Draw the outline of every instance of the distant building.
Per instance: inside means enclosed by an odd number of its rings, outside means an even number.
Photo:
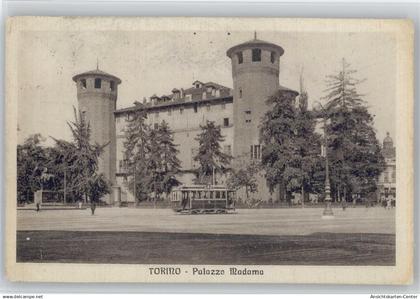
[[[378,188],[379,198],[383,198],[383,197],[387,198],[391,195],[394,199],[396,195],[396,149],[394,146],[392,138],[390,136],[389,132],[387,132],[387,136],[383,139],[382,153],[385,159],[385,169],[381,174],[378,179]]]
[[[185,184],[191,184],[194,177],[192,170],[199,166],[192,160],[198,149],[196,137],[200,130],[200,125],[204,125],[207,121],[212,121],[221,126],[225,140],[222,147],[225,152],[235,156],[246,155],[251,159],[261,159],[262,150],[259,141],[259,125],[261,117],[269,108],[264,101],[278,90],[296,97],[299,93],[279,85],[279,63],[284,51],[280,46],[260,40],[255,37],[253,40],[234,46],[227,51],[227,56],[231,59],[232,65],[233,89],[213,82],[194,81],[191,87],[184,89],[175,88],[168,94],[159,96],[155,95],[143,100],[147,113],[147,122],[154,127],[165,120],[174,132],[175,142],[178,146],[182,169],[178,179]],[[116,77],[99,70],[78,74],[72,79],[77,82],[79,104],[79,108],[91,122],[93,141],[101,143],[110,142],[110,146],[100,162],[100,170],[112,181],[114,193],[105,199],[111,204],[121,199],[134,202],[134,197],[126,185],[128,175],[124,153],[124,129],[136,106],[115,110],[117,95],[117,85],[122,82]],[[269,192],[264,177],[259,178],[259,193],[254,196],[265,200],[276,197]],[[223,184],[224,177],[219,177],[218,183]]]

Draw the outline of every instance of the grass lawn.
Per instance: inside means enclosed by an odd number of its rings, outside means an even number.
[[[121,263],[154,264],[252,264],[293,265],[395,265],[395,236],[388,234],[348,234],[320,233],[303,236],[279,236],[212,234],[127,232],[69,231],[17,231],[17,262],[24,262]]]

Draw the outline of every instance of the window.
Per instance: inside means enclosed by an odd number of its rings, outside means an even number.
[[[239,90],[239,98],[242,98],[243,93],[241,87]]]
[[[250,115],[251,114],[251,110],[247,110],[246,109],[245,114]]]
[[[224,118],[223,121],[223,123],[225,127],[229,126],[229,118]]]
[[[110,87],[111,91],[114,91],[115,89],[115,82],[114,81],[110,81]]]
[[[100,89],[101,87],[101,79],[99,78],[95,78],[94,86],[96,89]]]
[[[250,119],[246,119],[245,123],[246,122],[247,123],[251,123],[251,120]]]
[[[257,160],[261,159],[261,146],[259,145],[251,145],[250,148],[250,155],[251,159],[255,159]]]
[[[88,88],[87,87],[86,79],[81,79],[81,87],[84,89]]]
[[[252,61],[255,62],[261,61],[261,49],[252,49]]]
[[[191,168],[193,169],[197,169],[199,166],[199,162],[194,160],[194,157],[196,157],[198,153],[198,148],[191,148]]]
[[[275,52],[271,52],[271,58],[270,56],[271,63],[274,63],[276,58],[276,56]]]
[[[197,83],[195,86],[196,88],[200,88],[200,84]]]
[[[238,63],[238,64],[242,64],[243,62],[243,53],[241,52],[239,52],[235,55],[237,55]]]
[[[198,111],[198,104],[196,103],[194,103],[194,113],[197,113]]]

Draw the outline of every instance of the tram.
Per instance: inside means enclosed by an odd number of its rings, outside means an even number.
[[[183,185],[172,190],[170,197],[172,207],[175,212],[185,214],[220,214],[232,212],[235,210],[235,191],[230,189],[225,186],[217,185],[219,186],[193,185],[189,186]]]

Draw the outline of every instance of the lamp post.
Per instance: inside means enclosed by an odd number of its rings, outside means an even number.
[[[327,125],[327,118],[328,118],[326,109],[322,106],[322,104],[318,102],[318,103],[321,108],[323,112],[324,124],[324,144],[325,166],[326,170],[325,183],[325,196],[324,200],[326,204],[322,215],[322,219],[334,219],[334,215],[331,206],[331,200],[332,202],[331,196],[330,183],[329,170],[328,149]]]
[[[333,212],[331,206],[331,201],[329,170],[328,149],[328,142],[326,126],[327,124],[327,119],[325,116],[324,121],[324,144],[325,150],[324,148],[326,173],[325,182],[325,196],[324,201],[327,203],[323,212],[322,219],[333,219],[334,217]]]

